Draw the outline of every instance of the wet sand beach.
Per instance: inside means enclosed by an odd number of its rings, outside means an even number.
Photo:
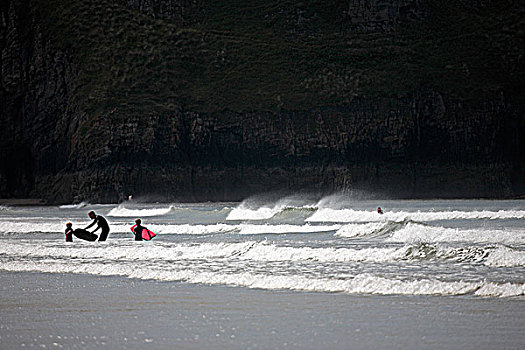
[[[45,348],[87,349],[376,349],[522,349],[525,344],[525,305],[522,298],[481,298],[469,296],[380,296],[251,289],[132,279],[122,277],[1,271],[0,328],[0,341],[3,349]]]

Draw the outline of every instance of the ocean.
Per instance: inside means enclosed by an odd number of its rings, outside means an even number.
[[[524,344],[523,327],[525,284],[525,200],[353,200],[344,194],[320,198],[294,196],[275,198],[254,197],[239,203],[140,203],[133,201],[110,205],[80,203],[72,206],[0,207],[0,278],[5,281],[3,295],[11,295],[15,287],[31,294],[23,300],[44,298],[43,294],[30,292],[38,287],[34,281],[46,280],[59,289],[80,279],[87,290],[106,280],[143,290],[152,284],[162,290],[190,290],[206,299],[218,293],[229,314],[237,310],[236,299],[253,304],[252,294],[287,305],[284,298],[301,310],[308,308],[308,316],[325,320],[323,325],[347,321],[358,313],[366,319],[367,310],[347,310],[349,314],[339,314],[337,310],[344,310],[345,300],[373,305],[368,308],[371,316],[375,311],[380,325],[383,303],[409,305],[416,310],[432,305],[432,315],[453,318],[453,309],[460,313],[449,325],[463,319],[464,339],[459,332],[455,344],[460,348],[488,345],[506,344],[505,348],[519,348]],[[168,348],[176,345],[182,348],[321,348],[328,341],[334,342],[325,348],[344,349],[351,343],[344,328],[322,333],[319,324],[299,327],[294,323],[289,328],[306,334],[291,343],[291,333],[263,341],[251,329],[242,334],[238,331],[224,343],[216,343],[223,333],[211,333],[196,339],[179,334],[175,339],[159,333],[126,342],[113,342],[106,336],[106,342],[120,348],[138,348],[140,344]],[[406,321],[380,333],[363,338],[361,343],[354,343],[352,348],[388,347],[439,348],[454,338],[442,333],[447,328],[442,321],[434,319],[436,330],[427,323],[426,339],[432,339],[432,343],[408,337],[409,329],[420,327],[404,314],[404,306],[397,306],[388,313]],[[90,338],[84,347],[70,338],[69,342],[57,341],[58,331],[50,331],[51,340],[41,341],[35,333],[28,336],[22,330],[30,318],[31,310],[20,306],[20,300],[13,296],[1,300],[0,311],[11,320],[0,327],[0,340],[14,348],[25,346],[78,344],[79,349],[105,345]],[[67,243],[64,238],[65,222],[73,222],[73,228],[86,227],[90,222],[86,212],[94,210],[108,219],[111,231],[106,242],[88,242],[74,238],[74,242]],[[502,322],[489,339],[473,337],[478,325],[462,311],[462,304],[475,309],[475,305],[495,308],[494,314],[484,313],[483,320],[487,326],[501,315]],[[266,328],[292,316],[280,314],[287,306],[275,309],[264,323],[260,319],[269,306],[250,304],[247,314]],[[130,229],[136,218],[141,218],[144,226],[159,234],[151,241],[135,242]],[[404,343],[385,342],[385,333],[397,332]],[[53,310],[45,317],[60,318],[61,311]],[[316,332],[321,343],[305,340]],[[131,300],[135,292],[128,290],[122,295]],[[351,325],[351,333],[367,327]],[[305,305],[307,298],[323,301]],[[119,316],[112,315],[113,321],[119,324]],[[382,207],[384,214],[377,213],[377,207]],[[105,315],[104,309],[99,309],[100,317]],[[13,333],[5,329],[20,329]]]

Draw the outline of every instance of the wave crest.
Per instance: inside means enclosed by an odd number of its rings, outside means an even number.
[[[174,208],[172,205],[167,208],[162,208],[140,209],[129,209],[122,206],[118,206],[118,207],[111,209],[107,215],[115,217],[148,217],[165,215],[171,212]]]
[[[420,211],[414,212],[403,211],[399,212],[386,212],[381,215],[374,211],[368,211],[349,209],[336,209],[324,208],[316,211],[313,215],[305,220],[309,222],[331,222],[348,223],[352,222],[357,223],[363,222],[402,221],[409,220],[421,222],[429,221],[452,220],[462,219],[467,220],[488,219],[492,220],[505,219],[521,219],[525,218],[525,210],[507,210],[491,211],[487,210],[481,211],[438,211],[434,212],[430,211],[424,212]]]
[[[138,267],[130,265],[117,268],[108,268],[107,264],[100,263],[84,264],[71,264],[31,261],[24,264],[13,264],[2,269],[9,271],[32,271],[58,273],[73,273],[99,275],[106,276],[110,275],[125,276],[131,278],[160,280],[165,281],[179,281],[193,283],[239,286],[243,287],[273,290],[279,289],[318,292],[325,292],[351,294],[402,295],[469,295],[487,297],[511,297],[525,295],[525,283],[503,283],[483,281],[445,281],[434,279],[392,279],[365,273],[346,279],[334,279],[312,278],[301,276],[279,276],[248,273],[225,273],[199,272],[188,269],[172,270]]]

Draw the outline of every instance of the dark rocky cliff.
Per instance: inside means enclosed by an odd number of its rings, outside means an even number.
[[[128,194],[173,200],[234,200],[256,193],[272,191],[330,192],[358,189],[377,194],[401,197],[511,197],[525,195],[525,119],[523,46],[525,9],[521,2],[499,1],[348,0],[344,1],[254,1],[244,5],[226,1],[151,0],[103,1],[51,0],[6,1],[0,5],[1,90],[0,193],[2,197],[37,196],[52,202],[123,200]]]

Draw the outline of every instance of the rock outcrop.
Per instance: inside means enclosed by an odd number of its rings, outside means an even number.
[[[370,195],[404,197],[516,197],[525,194],[525,104],[523,98],[523,5],[512,3],[507,8],[489,1],[448,1],[449,10],[423,0],[349,0],[327,5],[321,2],[291,4],[282,1],[262,2],[260,6],[196,1],[156,0],[107,2],[66,0],[5,1],[0,7],[1,90],[0,197],[40,197],[51,203],[87,200],[113,203],[130,195],[169,200],[238,200],[252,194],[271,191],[298,192],[366,191]]]

